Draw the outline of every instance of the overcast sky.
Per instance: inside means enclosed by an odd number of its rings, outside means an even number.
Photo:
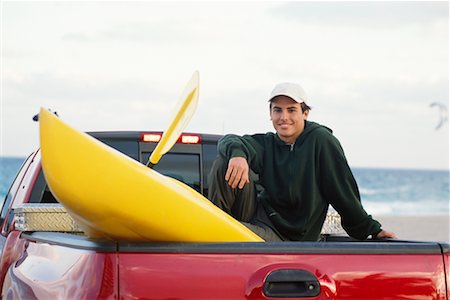
[[[38,124],[31,120],[41,106],[56,110],[61,118],[79,130],[163,130],[186,83],[195,69],[200,72],[200,100],[196,113],[186,130],[192,132],[221,133],[251,133],[272,131],[267,100],[275,83],[287,81],[300,83],[308,93],[312,110],[309,119],[333,128],[335,136],[341,141],[351,167],[371,167],[449,169],[449,123],[436,130],[440,111],[430,103],[439,102],[448,107],[449,97],[449,2],[168,2],[16,2],[2,1],[1,6],[1,93],[0,156],[25,156],[38,146]]]

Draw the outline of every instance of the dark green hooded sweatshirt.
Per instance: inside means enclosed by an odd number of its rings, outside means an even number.
[[[287,145],[275,133],[271,133],[239,136],[235,135],[226,135],[219,141],[218,148],[219,154],[228,159],[235,157],[242,157],[246,158],[251,169],[259,175],[259,183],[265,188],[258,198],[275,228],[286,240],[307,241],[317,241],[330,204],[340,214],[343,227],[351,237],[358,239],[364,239],[371,235],[375,235],[381,231],[381,225],[365,212],[361,204],[358,187],[350,169],[339,141],[332,135],[332,131],[326,127],[313,122],[305,121],[305,129],[293,145]]]

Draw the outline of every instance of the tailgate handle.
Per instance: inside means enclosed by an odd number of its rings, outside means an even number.
[[[288,298],[311,297],[319,296],[320,290],[320,285],[316,277],[311,273],[304,270],[287,269],[281,270],[272,271],[267,277],[264,283],[263,291],[265,296],[270,297]]]

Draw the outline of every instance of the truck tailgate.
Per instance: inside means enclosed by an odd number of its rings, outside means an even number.
[[[95,241],[79,235],[47,232],[11,234],[6,242],[24,246],[11,249],[4,257],[3,263],[9,265],[5,278],[2,295],[7,298],[45,299],[56,298],[149,299],[280,299],[292,298],[331,299],[447,299],[444,260],[448,263],[449,245],[430,242],[384,241],[368,241],[360,242],[351,240],[314,242],[248,243],[124,243]]]
[[[288,243],[273,243],[185,244],[155,244],[139,245],[123,244],[119,245],[119,263],[120,295],[125,298],[179,299],[239,299],[294,298],[313,297],[313,299],[446,299],[446,283],[441,246],[435,243],[391,242],[344,242]]]

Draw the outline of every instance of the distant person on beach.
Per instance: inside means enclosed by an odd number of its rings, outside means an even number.
[[[230,134],[223,137],[218,144],[218,156],[213,165],[209,179],[209,199],[220,208],[240,221],[266,241],[317,241],[330,204],[340,214],[343,227],[351,237],[362,240],[371,236],[375,238],[396,238],[395,234],[381,228],[381,224],[368,215],[362,206],[358,188],[339,141],[332,135],[331,129],[307,120],[310,111],[309,100],[301,85],[292,83],[282,83],[275,86],[269,98],[270,118],[276,133],[257,134],[240,136]],[[264,190],[258,192],[253,173],[258,176],[258,182]]]

